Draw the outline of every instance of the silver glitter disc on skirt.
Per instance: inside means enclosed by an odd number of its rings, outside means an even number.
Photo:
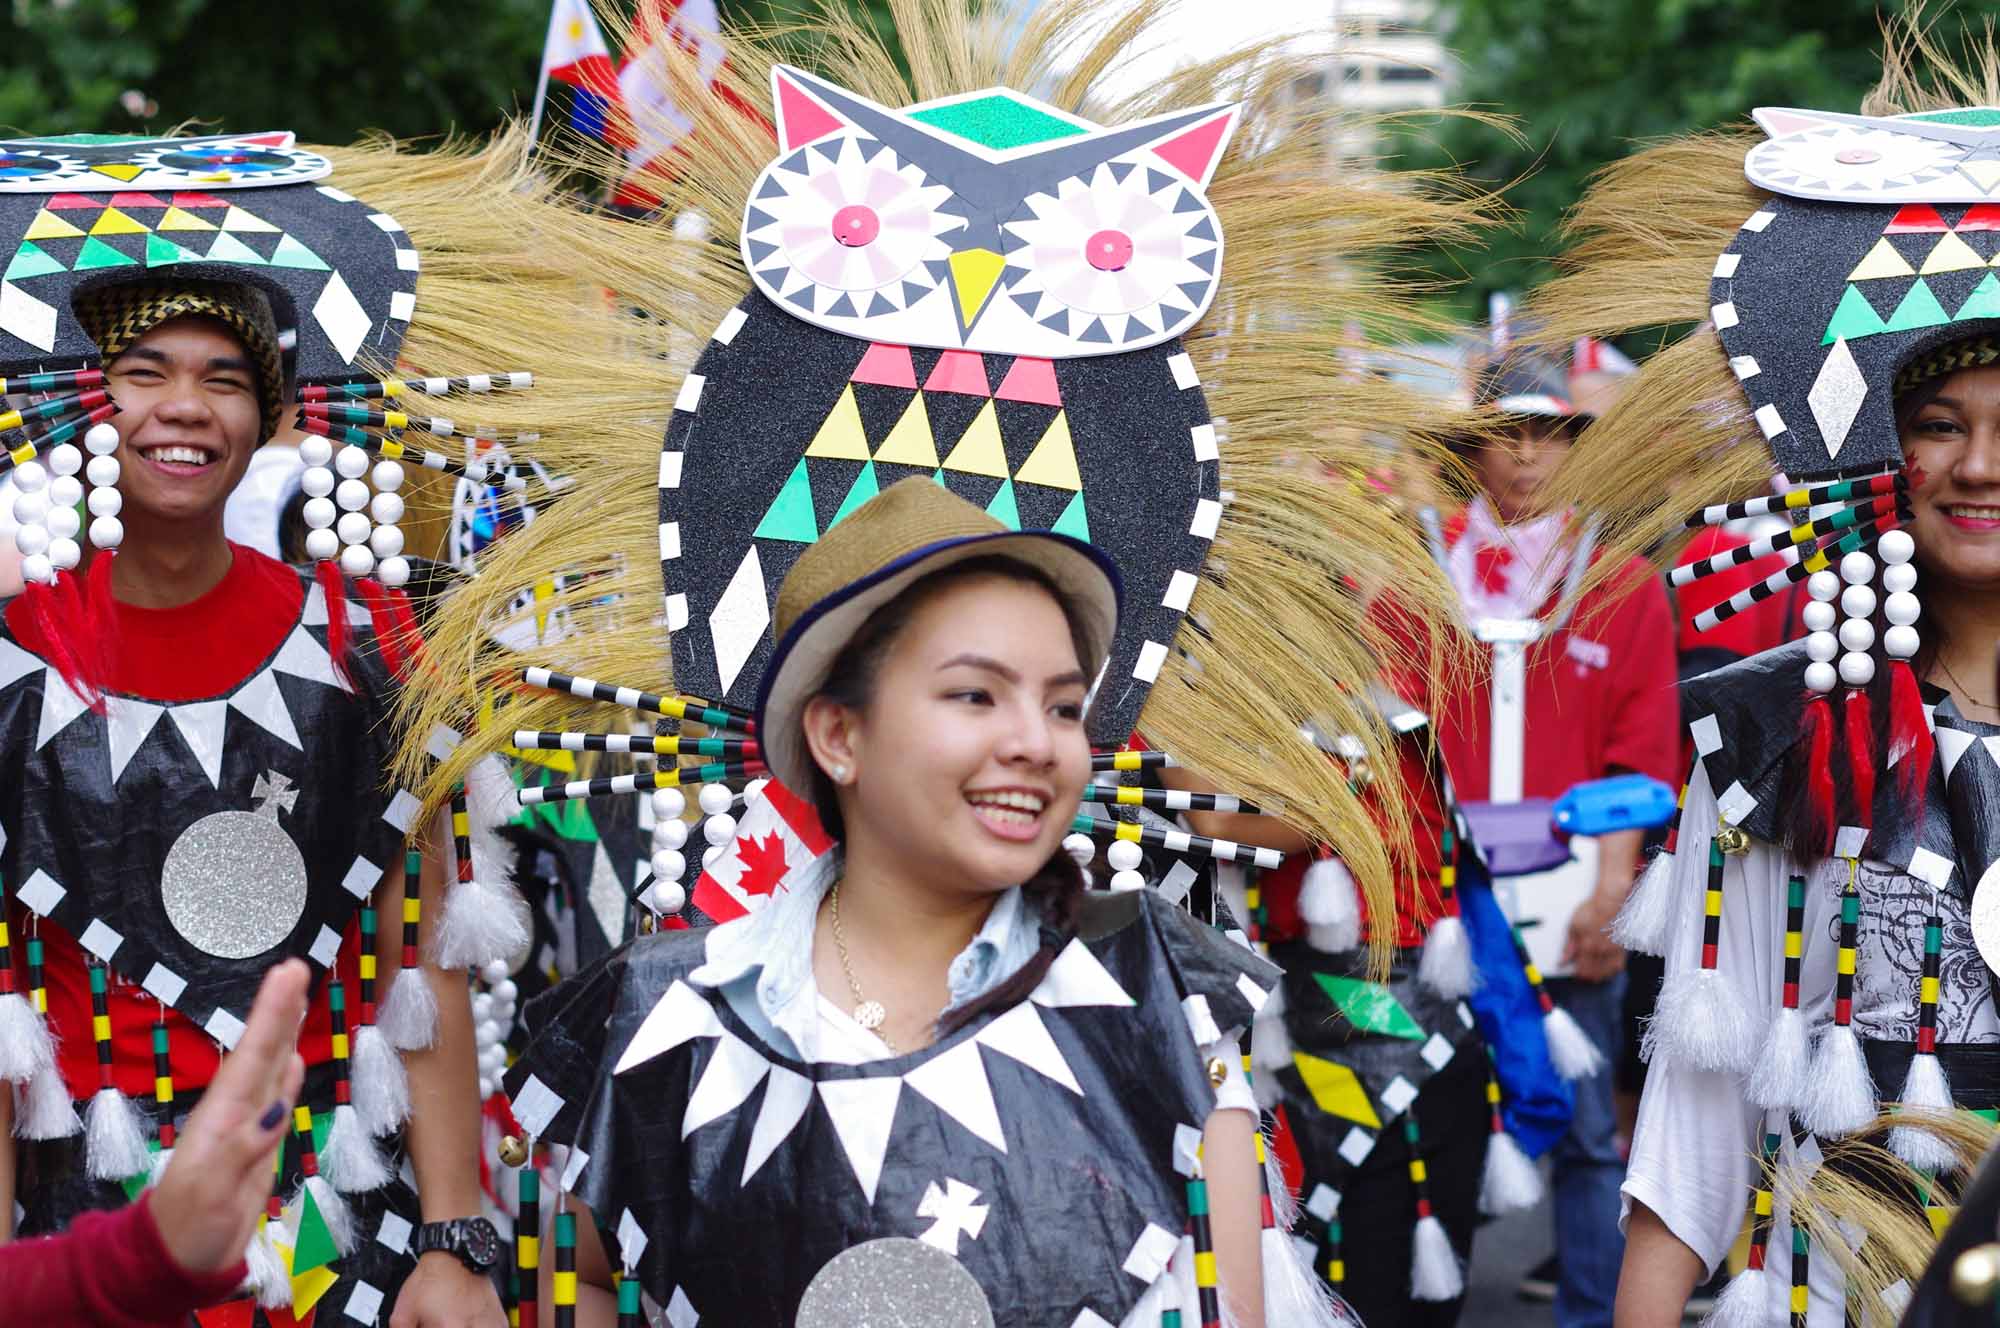
[[[204,817],[185,830],[167,854],[161,881],[162,902],[170,923],[189,944],[218,958],[241,959],[264,953],[286,940],[305,912],[308,887],[306,867],[298,847],[271,814],[227,810]]]
[[[994,1321],[988,1299],[976,1279],[953,1257],[932,1246],[906,1236],[871,1240],[849,1248],[827,1262],[807,1287],[796,1321],[819,1328],[992,1328]]]

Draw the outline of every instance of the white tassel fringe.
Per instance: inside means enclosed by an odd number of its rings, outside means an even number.
[[[1500,1216],[1532,1208],[1542,1201],[1544,1187],[1539,1169],[1509,1132],[1502,1131],[1490,1135],[1483,1173],[1479,1204],[1481,1212],[1490,1216]]]
[[[1770,1281],[1766,1271],[1746,1268],[1732,1277],[1716,1300],[1714,1307],[1701,1323],[1701,1328],[1765,1328],[1770,1306]]]
[[[1442,916],[1432,924],[1421,953],[1418,970],[1418,980],[1443,998],[1455,1000],[1470,994],[1477,984],[1478,976],[1472,958],[1470,937],[1463,922],[1458,916]]]
[[[1913,1056],[1902,1090],[1901,1106],[1907,1109],[1943,1115],[1953,1111],[1953,1100],[1945,1072],[1936,1054],[1921,1053]],[[1960,1160],[1956,1152],[1940,1138],[1921,1125],[1898,1125],[1890,1130],[1889,1147],[1901,1159],[1915,1167],[1934,1172],[1942,1172],[1956,1168]]]
[[[1265,1182],[1272,1206],[1274,1223],[1283,1231],[1289,1233],[1295,1226],[1300,1208],[1298,1200],[1286,1181],[1275,1150],[1270,1141],[1270,1130],[1265,1130],[1264,1169]]]
[[[1411,1297],[1416,1300],[1433,1302],[1457,1299],[1464,1291],[1463,1272],[1446,1231],[1437,1217],[1428,1215],[1417,1222],[1414,1230],[1411,1281]]]
[[[1812,1131],[1823,1136],[1847,1135],[1867,1125],[1877,1115],[1877,1097],[1860,1044],[1851,1026],[1833,1025],[1821,1033],[1812,1064],[1808,1090],[1798,1113]]]
[[[1665,955],[1671,937],[1673,918],[1672,866],[1675,855],[1662,851],[1655,855],[1634,886],[1613,922],[1610,931],[1611,938],[1627,950],[1658,956]]]
[[[1359,898],[1354,881],[1342,863],[1336,857],[1315,860],[1304,872],[1299,899],[1300,916],[1308,927],[1308,946],[1323,953],[1339,953],[1354,948],[1360,940]]]
[[[16,992],[0,996],[0,1081],[26,1083],[54,1065],[54,1047],[43,1019],[25,997]]]
[[[1261,1231],[1264,1322],[1271,1325],[1300,1325],[1304,1328],[1334,1328],[1352,1321],[1342,1312],[1332,1290],[1310,1268],[1285,1230],[1273,1227]]]
[[[91,1100],[86,1113],[86,1162],[88,1173],[94,1179],[119,1183],[148,1171],[150,1159],[138,1113],[130,1101],[115,1089],[100,1089]]]
[[[344,1193],[361,1193],[377,1190],[388,1183],[393,1174],[386,1158],[352,1104],[336,1105],[326,1143],[318,1157],[319,1169],[336,1191]]]
[[[379,1136],[393,1133],[408,1119],[411,1107],[407,1071],[400,1057],[377,1024],[362,1026],[356,1035],[350,1069],[350,1081],[353,1103],[357,1113],[371,1134]]]
[[[50,1140],[73,1137],[83,1129],[66,1084],[58,1070],[52,1068],[34,1076],[25,1086],[16,1085],[15,1137],[28,1140]]]
[[[1797,1109],[1809,1091],[1811,1055],[1809,1034],[1802,1012],[1792,1008],[1781,1008],[1771,1023],[1764,1047],[1748,1083],[1748,1097],[1756,1105],[1765,1108]]]
[[[1745,1074],[1763,1040],[1761,1022],[1713,968],[1671,974],[1664,982],[1646,1038],[1655,1052],[1663,1050],[1673,1059],[1694,1069]]]
[[[390,1045],[401,1051],[426,1050],[435,1044],[438,1031],[438,1008],[435,994],[419,968],[403,968],[398,971],[390,986],[387,998],[379,1008],[377,1026]]]
[[[1604,1068],[1605,1062],[1603,1055],[1568,1012],[1557,1005],[1544,1016],[1543,1025],[1551,1060],[1558,1074],[1567,1081],[1592,1077]]]
[[[1252,1023],[1251,1036],[1251,1058],[1253,1071],[1272,1072],[1292,1064],[1293,1047],[1282,1018],[1267,1018],[1261,1010]]]
[[[254,1294],[259,1305],[267,1310],[290,1307],[292,1299],[289,1276],[267,1221],[259,1224],[245,1251],[247,1270],[245,1287]]]
[[[495,961],[507,962],[527,949],[531,938],[528,905],[511,886],[477,878],[455,884],[447,896],[436,932],[433,959],[440,968],[451,971],[477,969]]]
[[[162,1148],[152,1151],[151,1156],[148,1183],[151,1187],[159,1185],[172,1159],[173,1149]]]

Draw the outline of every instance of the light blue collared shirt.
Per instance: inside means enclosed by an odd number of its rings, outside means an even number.
[[[820,993],[811,970],[813,937],[820,903],[840,876],[844,860],[837,848],[786,880],[759,911],[716,927],[707,938],[705,962],[690,973],[690,982],[720,991],[735,1012],[777,1051],[808,1063],[822,1059]],[[975,938],[952,961],[947,975],[950,998],[946,1010],[961,1006],[992,990],[1032,958],[1040,944],[1038,919],[1017,885],[999,894]]]

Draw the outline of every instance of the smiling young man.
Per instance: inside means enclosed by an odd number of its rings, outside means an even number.
[[[23,1234],[58,1230],[81,1211],[121,1204],[134,1189],[131,1144],[162,1152],[209,1080],[231,1028],[227,995],[291,953],[331,966],[298,1036],[308,1069],[299,1125],[282,1166],[283,1228],[263,1233],[295,1249],[290,1276],[251,1255],[252,1287],[266,1306],[314,1298],[322,1318],[343,1312],[405,1328],[494,1328],[506,1319],[483,1272],[473,1031],[463,974],[421,967],[439,1016],[429,1045],[406,1050],[408,1128],[377,1118],[357,1136],[352,1113],[373,1086],[349,1062],[349,1031],[373,1021],[371,944],[387,977],[408,959],[403,927],[374,924],[369,907],[406,919],[402,824],[384,779],[384,718],[395,684],[375,651],[369,615],[309,576],[224,538],[223,505],[292,397],[271,300],[250,286],[187,280],[92,287],[75,298],[77,320],[101,347],[116,415],[120,540],[86,564],[88,622],[6,606],[0,664],[49,659],[39,721],[7,743],[9,707],[0,707],[0,740],[15,791],[0,807],[13,841],[14,934],[34,937],[36,967],[16,980],[46,984],[56,1084],[0,1098],[0,1125],[14,1124],[22,1142],[0,1149],[0,1235],[18,1199]],[[53,661],[68,657],[105,698],[101,721],[63,685]],[[429,931],[443,879],[428,852],[416,904]],[[307,1268],[316,1229],[347,1255]],[[415,1193],[393,1175],[399,1146],[409,1161]],[[224,993],[204,1006],[186,996],[202,990]],[[21,860],[62,866],[27,875]]]

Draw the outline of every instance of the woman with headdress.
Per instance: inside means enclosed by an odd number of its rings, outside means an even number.
[[[1755,112],[1765,135],[1710,135],[1659,146],[1612,169],[1579,210],[1583,246],[1544,306],[1556,336],[1700,319],[1706,325],[1650,362],[1625,398],[1584,438],[1557,482],[1623,549],[1651,545],[1691,509],[1690,526],[1768,511],[1788,517],[1787,531],[1676,571],[1677,584],[1750,563],[1766,575],[1697,619],[1702,628],[1803,581],[1807,638],[1689,681],[1683,701],[1696,754],[1675,836],[1631,897],[1616,934],[1668,961],[1625,1194],[1629,1218],[1619,1322],[1666,1324],[1751,1215],[1752,1255],[1716,1309],[1722,1324],[1883,1322],[1897,1311],[1948,1202],[1981,1135],[1951,1110],[1994,1108],[1993,902],[2000,715],[1994,692],[2000,613],[2000,290],[1991,269],[2000,222],[1985,137],[1995,120],[1991,34],[1975,45],[1988,85],[1955,74],[1923,31],[1891,29],[1887,75],[1859,115],[1769,108]],[[1773,461],[1791,483],[1782,496],[1713,501],[1765,489]]]

